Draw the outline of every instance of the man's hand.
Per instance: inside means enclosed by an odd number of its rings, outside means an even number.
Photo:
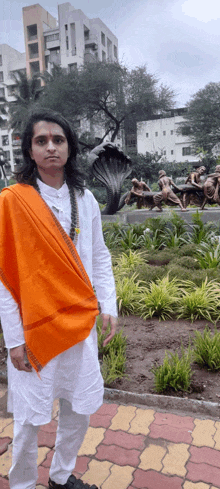
[[[107,336],[103,342],[103,346],[106,346],[111,340],[114,336],[116,332],[117,324],[117,318],[114,317],[110,315],[105,314],[101,314],[102,322],[102,334],[104,335],[106,333],[109,323],[111,327],[110,332]]]
[[[10,351],[10,355],[13,366],[18,370],[21,371],[31,372],[32,371],[32,367],[29,362],[25,361],[25,344],[24,344],[17,347],[11,348]]]

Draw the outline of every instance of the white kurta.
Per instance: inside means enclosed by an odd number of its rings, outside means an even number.
[[[28,423],[39,425],[48,423],[51,419],[52,408],[54,399],[59,398],[66,398],[72,405],[72,409],[81,414],[91,414],[99,408],[103,401],[103,381],[100,371],[98,356],[96,327],[94,326],[88,338],[52,359],[40,372],[40,380],[34,369],[30,372],[19,371],[14,368],[8,354],[8,409],[21,424]],[[95,288],[98,300],[100,304],[102,313],[109,314],[116,317],[117,313],[114,278],[112,271],[110,254],[104,243],[102,232],[101,218],[98,204],[90,191],[86,189],[83,196],[77,195],[80,231],[76,248],[91,282]],[[9,349],[25,343],[22,324],[18,307],[11,294],[0,281],[0,314],[6,347]],[[54,213],[68,235],[70,231],[71,219],[71,207],[68,187],[65,183],[59,190],[49,187],[38,179],[38,183],[42,197]]]

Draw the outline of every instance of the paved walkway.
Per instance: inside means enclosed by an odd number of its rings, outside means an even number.
[[[91,416],[90,425],[78,457],[74,474],[90,484],[95,483],[102,489],[220,489],[220,422],[212,419],[201,419],[188,416],[162,412],[156,410],[130,405],[109,404],[105,403],[96,414]],[[37,484],[37,489],[43,489],[47,487],[49,469],[53,453],[57,425],[58,409],[58,402],[54,403],[53,420],[49,424],[42,427],[39,433],[39,451],[38,455],[39,477]],[[2,416],[0,420],[0,489],[9,489],[7,474],[11,464],[11,447],[13,432],[13,419]],[[0,398],[5,397],[7,387],[0,387]]]

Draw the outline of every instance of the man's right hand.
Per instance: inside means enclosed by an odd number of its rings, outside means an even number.
[[[32,367],[29,362],[25,361],[25,344],[10,349],[10,357],[13,365],[17,370],[22,371],[30,372],[32,371]]]

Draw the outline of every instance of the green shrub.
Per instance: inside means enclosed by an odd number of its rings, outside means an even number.
[[[99,352],[99,357],[101,360],[101,369],[104,381],[107,384],[109,384],[115,380],[123,377],[125,373],[126,357],[126,350],[127,340],[125,336],[123,336],[123,329],[120,330],[104,348],[103,345],[103,341],[108,331],[103,336],[101,332],[102,328],[102,321],[100,315],[97,319],[98,348]]]
[[[116,275],[116,291],[117,295],[118,307],[119,312],[123,315],[136,314],[139,298],[142,292],[142,287],[137,279],[137,275],[133,274],[131,277],[125,276],[120,277]]]
[[[165,266],[152,266],[145,263],[143,263],[139,268],[136,273],[137,277],[137,279],[145,285],[149,284],[150,282],[154,282],[159,279],[162,279],[167,273]]]
[[[216,227],[214,223],[203,223],[201,216],[203,214],[200,214],[198,210],[197,210],[195,214],[192,215],[192,220],[193,224],[191,226],[192,231],[190,236],[190,240],[192,243],[199,244],[203,241],[206,242],[210,242],[215,235]]]
[[[218,268],[220,264],[220,244],[218,243],[209,243],[201,242],[196,255],[198,262],[201,268],[204,269]]]
[[[196,258],[189,256],[182,256],[180,257],[174,257],[174,258],[171,265],[172,267],[175,263],[175,265],[187,268],[188,269],[194,270],[195,269],[199,269],[200,267],[200,266]]]
[[[181,353],[180,357],[177,352],[173,353],[169,353],[165,352],[165,357],[162,366],[157,366],[152,369],[154,376],[155,391],[159,393],[166,391],[168,389],[172,389],[175,391],[188,391],[190,386],[192,374],[191,366],[192,354],[190,348],[185,352],[182,346]]]
[[[220,333],[216,329],[214,334],[211,334],[211,330],[207,327],[206,327],[202,335],[199,331],[195,331],[195,337],[193,341],[193,356],[197,364],[210,370],[215,371],[220,370]]]
[[[127,274],[134,273],[135,272],[137,268],[141,267],[145,262],[146,261],[146,257],[142,252],[138,251],[132,251],[131,249],[126,252],[122,252],[116,261],[116,264],[114,270],[115,275],[118,274],[122,275],[123,274]]]
[[[178,255],[181,256],[189,256],[194,257],[196,255],[197,249],[197,245],[194,243],[190,243],[188,244],[184,244],[179,250]]]
[[[192,322],[200,318],[200,319],[204,318],[212,322],[216,321],[219,315],[219,305],[220,293],[219,284],[212,282],[208,282],[207,279],[202,283],[201,287],[198,287],[192,282],[188,284],[188,291],[186,288],[186,283],[183,283],[183,294],[179,303],[179,311],[178,318],[183,318],[188,319]]]
[[[178,282],[176,279],[170,280],[168,274],[165,278],[159,279],[155,282],[151,282],[142,292],[141,297],[139,303],[138,310],[140,314],[144,319],[151,318],[154,316],[158,316],[160,318],[164,320],[172,317],[177,306],[179,302],[179,291]]]
[[[184,281],[193,280],[192,276],[196,275],[197,271],[191,270],[185,267],[179,265],[174,262],[170,262],[166,267],[167,270],[169,274],[170,279],[176,279]]]

